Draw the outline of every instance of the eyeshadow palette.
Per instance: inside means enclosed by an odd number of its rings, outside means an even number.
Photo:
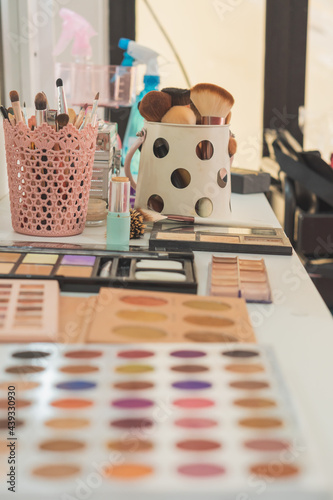
[[[193,296],[184,294],[156,292],[121,290],[102,288],[95,304],[90,325],[86,338],[86,342],[98,343],[103,342],[109,343],[138,342],[182,342],[186,341],[195,342],[255,342],[255,336],[250,321],[244,299],[240,298],[220,298],[201,296]]]
[[[273,352],[267,347],[242,344],[210,345],[197,344],[193,349],[184,344],[102,346],[98,345],[69,347],[47,344],[7,345],[1,350],[0,373],[0,470],[4,479],[0,484],[0,499],[34,500],[113,499],[160,500],[170,499],[225,500],[256,498],[260,489],[264,500],[326,500],[330,498],[317,454],[290,399]],[[5,478],[9,470],[8,457],[11,451],[15,458],[13,467],[16,487],[15,495],[9,491]],[[15,395],[16,411],[15,425],[8,425],[8,386]]]
[[[59,287],[56,281],[45,282],[41,280],[15,280],[5,279],[0,281],[0,342],[22,342],[33,341],[37,342],[46,341],[56,341],[58,332],[59,296]]]
[[[175,223],[161,221],[154,223],[149,242],[149,248],[152,250],[183,250],[223,252],[252,253],[265,254],[292,255],[292,247],[289,240],[286,236],[282,229],[265,227],[261,228],[233,227],[227,227],[204,225],[199,225],[188,223]]]
[[[98,292],[100,287],[124,287],[128,288],[196,293],[197,289],[197,284],[194,267],[194,258],[192,252],[154,252],[138,250],[132,250],[128,252],[116,252],[99,249],[97,245],[91,249],[74,249],[73,245],[53,247],[49,244],[45,246],[21,242],[18,246],[0,246],[0,278],[7,278],[16,279],[31,278],[51,280],[57,280],[62,291],[87,292]]]
[[[214,296],[242,297],[248,302],[272,303],[271,291],[264,259],[257,260],[253,259],[241,259],[238,257],[227,257],[213,256],[211,266],[209,280],[210,278],[210,293]]]

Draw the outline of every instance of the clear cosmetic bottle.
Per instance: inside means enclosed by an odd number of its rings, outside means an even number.
[[[107,249],[114,250],[129,250],[130,230],[130,213],[129,209],[130,189],[130,183],[128,177],[113,177],[110,182],[109,201],[109,211],[107,217]]]

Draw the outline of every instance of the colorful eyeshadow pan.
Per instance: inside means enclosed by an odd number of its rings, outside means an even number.
[[[98,483],[97,498],[153,498],[157,500],[168,498],[196,498],[200,500],[229,500],[240,495],[254,496],[253,484],[264,484],[266,500],[305,498],[309,500],[327,499],[316,455],[312,456],[311,436],[304,435],[272,349],[266,346],[242,343],[198,343],[190,350],[187,343],[133,343],[129,346],[110,344],[103,346],[98,344],[70,346],[51,343],[39,343],[34,350],[29,342],[18,348],[16,344],[3,344],[0,355],[0,460],[8,458],[7,438],[8,432],[8,387],[14,386],[16,394],[16,422],[19,444],[19,458],[21,466],[17,468],[17,484],[24,484],[24,491],[17,499],[46,500],[51,494],[55,498],[74,498],[74,489],[89,480],[91,485]],[[301,453],[293,454],[294,443],[302,443]],[[152,309],[153,314],[161,314],[165,304]],[[0,499],[10,500],[11,495],[5,493]],[[26,384],[32,391],[21,392]],[[139,304],[131,304],[138,311]],[[143,312],[150,306],[143,304]]]
[[[58,255],[56,254],[36,253],[29,253],[31,254],[26,254],[22,261],[24,265],[25,264],[54,264],[56,263],[58,259]]]
[[[82,255],[66,255],[62,257],[61,261],[61,265],[68,265],[87,266],[93,266],[96,260],[96,257],[92,256]]]

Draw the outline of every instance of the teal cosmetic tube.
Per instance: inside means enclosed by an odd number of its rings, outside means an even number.
[[[123,251],[129,250],[130,230],[130,213],[129,209],[130,189],[130,183],[128,177],[113,177],[110,182],[109,199],[109,211],[107,217],[107,237],[106,241],[107,249]]]

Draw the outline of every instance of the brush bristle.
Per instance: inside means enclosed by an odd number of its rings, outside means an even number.
[[[138,208],[136,209],[142,216],[144,221],[149,222],[157,222],[166,219],[167,217],[151,210],[149,209]]]
[[[161,91],[167,93],[171,96],[172,100],[172,106],[184,105],[185,106],[190,104],[190,90],[188,89],[184,89],[169,87],[170,88],[165,88]]]
[[[204,83],[193,86],[191,90],[191,100],[198,110],[201,116],[220,117],[226,117],[234,103],[234,98],[228,91],[216,85]]]
[[[35,106],[36,110],[45,110],[47,107],[47,101],[46,96],[44,93],[40,92],[36,94],[35,99]]]
[[[185,124],[196,125],[196,117],[194,112],[189,108],[185,106],[172,106],[162,118],[161,121],[162,123],[177,124]]]
[[[144,233],[145,226],[143,222],[143,217],[141,213],[138,210],[134,209],[130,209],[130,215],[131,219],[130,228],[130,239],[136,239],[141,237]]]
[[[98,91],[97,94],[95,96],[94,100],[99,100],[99,96],[100,94]]]
[[[18,102],[19,100],[19,95],[17,91],[13,90],[12,92],[11,90],[9,94],[10,98],[10,99],[12,103],[14,102]]]
[[[69,121],[69,115],[65,113],[64,113],[57,115],[56,120],[58,124],[58,128],[61,129],[67,125]]]
[[[56,81],[56,85],[57,87],[62,86],[63,86],[63,82],[61,78],[58,78]]]
[[[142,116],[148,121],[155,122],[159,122],[166,112],[170,109],[172,104],[172,100],[170,95],[166,93],[158,91],[149,91],[143,98],[140,103],[139,111]]]
[[[232,157],[236,153],[237,149],[237,142],[235,138],[231,136],[229,139],[228,150],[229,156]]]

